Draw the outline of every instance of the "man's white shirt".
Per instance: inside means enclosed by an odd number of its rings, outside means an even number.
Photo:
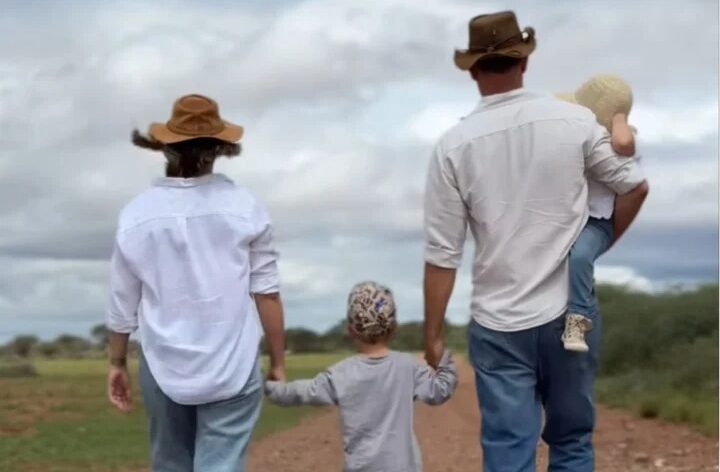
[[[541,325],[561,315],[566,310],[568,295],[567,254],[586,222],[588,215],[588,176],[618,194],[626,194],[644,181],[643,173],[634,159],[618,157],[612,149],[609,135],[587,108],[561,101],[548,94],[539,94],[520,89],[506,93],[484,97],[476,109],[443,135],[435,147],[429,166],[425,198],[426,262],[439,267],[456,268],[460,265],[468,226],[476,243],[472,267],[473,292],[471,307],[472,316],[481,326],[500,331],[517,331]]]

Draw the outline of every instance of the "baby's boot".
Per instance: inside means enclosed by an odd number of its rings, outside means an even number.
[[[566,316],[564,333],[561,338],[566,350],[578,352],[588,352],[589,348],[585,340],[585,333],[592,329],[592,321],[586,317],[578,314],[571,313]]]

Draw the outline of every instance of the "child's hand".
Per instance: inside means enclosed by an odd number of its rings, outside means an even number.
[[[621,156],[630,157],[635,155],[635,140],[633,131],[628,123],[627,114],[619,113],[613,116],[611,132],[611,143],[614,151]]]

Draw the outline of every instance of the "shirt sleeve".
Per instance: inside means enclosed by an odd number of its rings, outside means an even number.
[[[431,158],[427,177],[424,207],[424,225],[426,241],[425,252],[425,262],[439,267],[455,269],[461,265],[468,219],[467,208],[463,201],[457,184],[455,171],[451,163],[437,145]]]
[[[607,186],[618,194],[623,195],[633,190],[645,180],[644,174],[636,159],[619,157],[612,148],[610,136],[606,129],[597,123],[593,122],[584,145],[585,167],[587,174],[595,180]]]
[[[109,330],[119,333],[132,333],[138,328],[138,318],[137,313],[141,295],[141,281],[132,271],[126,259],[116,238],[115,244],[111,260],[110,283],[110,297],[107,315],[107,326]]]
[[[414,390],[415,398],[432,405],[438,405],[447,401],[454,392],[456,388],[458,380],[456,368],[450,354],[447,350],[443,355],[438,367],[437,371],[433,371],[430,367],[417,361],[415,372],[415,388]]]
[[[266,394],[270,400],[274,403],[285,406],[312,405],[316,406],[337,405],[337,397],[330,372],[324,372],[319,374],[314,379],[306,379],[287,382],[267,381],[265,387]]]
[[[273,226],[265,208],[256,203],[255,214],[255,221],[257,229],[257,235],[250,245],[250,252],[249,256],[250,264],[250,291],[254,294],[264,294],[277,293],[279,290],[279,276],[277,264],[278,254],[274,247],[273,236]]]

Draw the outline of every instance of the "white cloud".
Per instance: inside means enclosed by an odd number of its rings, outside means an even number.
[[[454,103],[440,103],[432,104],[410,118],[407,127],[408,131],[413,137],[421,142],[430,144],[435,143],[440,136],[451,127],[458,123],[460,119],[468,114],[471,110],[467,103],[459,102]]]
[[[679,104],[669,107],[658,104],[648,105],[640,103],[636,105],[631,113],[631,121],[638,129],[638,137],[644,142],[650,144],[684,144],[701,142],[711,136],[718,134],[718,104],[717,99],[711,99],[704,103],[698,104]]]
[[[7,263],[20,268],[0,276],[0,317],[11,311],[38,318],[95,320],[103,308],[102,282],[85,282],[88,272],[100,281],[119,208],[162,170],[162,156],[132,148],[128,138],[131,129],[167,119],[173,99],[182,93],[199,92],[218,98],[224,115],[246,126],[243,156],[217,165],[268,203],[277,226],[291,320],[325,327],[338,313],[324,314],[327,306],[339,307],[350,285],[361,278],[375,278],[397,287],[409,319],[421,317],[420,294],[422,195],[426,164],[434,140],[460,117],[470,112],[479,97],[472,82],[452,65],[452,48],[465,46],[468,17],[505,6],[497,2],[388,0],[197,4],[166,0],[152,2],[91,3],[57,6],[23,11],[20,1],[11,15],[0,17],[0,39],[14,47],[0,50],[0,216],[0,253],[13,255]],[[632,117],[648,150],[645,165],[653,190],[638,224],[667,228],[717,225],[717,146],[708,144],[717,141],[717,6],[709,2],[690,2],[670,17],[654,2],[585,2],[572,9],[546,0],[526,5],[517,13],[521,22],[537,28],[540,46],[530,62],[528,88],[570,90],[594,72],[615,72],[629,79],[638,101]],[[461,277],[450,315],[456,321],[467,320],[470,281]],[[680,258],[681,241],[662,248],[670,262]],[[657,246],[652,233],[642,233],[648,248]]]
[[[652,292],[655,288],[653,282],[649,279],[640,275],[633,268],[624,266],[607,266],[600,264],[595,267],[595,278],[598,283],[624,286],[632,290],[648,292]]]

